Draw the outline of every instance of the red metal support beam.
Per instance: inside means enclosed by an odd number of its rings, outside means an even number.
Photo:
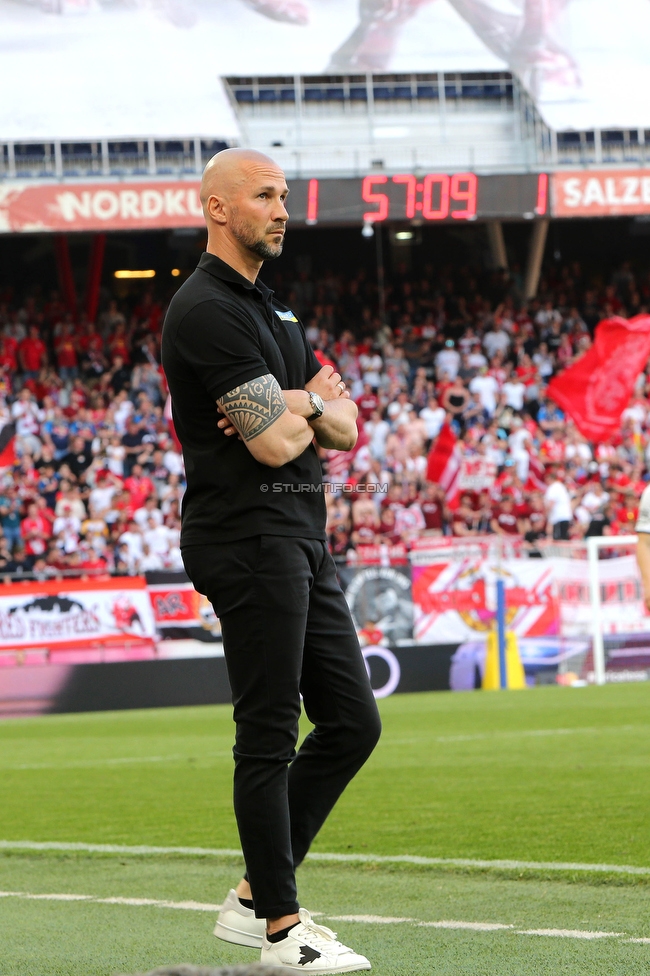
[[[77,312],[77,299],[75,286],[70,257],[67,234],[56,234],[54,241],[56,262],[60,289],[64,303],[68,310],[76,317]]]
[[[94,322],[98,308],[103,268],[106,238],[106,233],[99,233],[94,235],[91,248],[86,291],[86,313],[89,321]]]

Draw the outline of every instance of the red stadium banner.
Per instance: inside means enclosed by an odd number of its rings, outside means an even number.
[[[620,418],[632,395],[637,377],[643,370],[650,354],[650,316],[645,315],[627,320],[617,317],[601,322],[596,328],[594,344],[584,356],[550,382],[547,393],[573,420],[583,435],[590,440],[600,443],[615,435],[620,427]]]
[[[619,215],[650,214],[650,173],[646,170],[621,170],[593,171],[589,171],[555,173],[552,178],[553,198],[552,212],[554,216],[570,217],[615,216]]]
[[[0,592],[0,651],[18,648],[82,648],[97,645],[153,644],[156,636],[154,618],[145,579],[141,577],[103,578],[85,580],[58,580],[4,584]]]
[[[160,181],[76,184],[13,184],[0,189],[0,232],[41,231],[93,231],[195,227],[204,227],[204,222],[199,194],[199,181]]]
[[[445,421],[429,452],[427,463],[427,480],[439,484],[443,489],[447,501],[453,501],[459,489],[459,479],[462,463],[462,458],[455,434],[449,422]]]
[[[496,610],[496,579],[506,579],[506,617],[508,628],[520,638],[535,638],[558,635],[559,613],[554,591],[554,575],[556,560],[505,558],[498,566],[496,560],[486,559],[479,551],[472,555],[467,549],[455,551],[450,546],[446,558],[442,550],[428,562],[425,557],[412,566],[412,589],[414,609],[414,636],[417,643],[441,644],[485,640],[494,625]]]

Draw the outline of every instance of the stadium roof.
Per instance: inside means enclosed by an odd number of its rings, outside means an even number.
[[[0,84],[5,95],[0,102],[0,138],[4,141],[81,140],[198,137],[237,140],[240,127],[219,78],[229,75],[285,75],[360,71],[490,71],[511,68],[534,95],[544,120],[555,130],[650,126],[650,105],[646,96],[650,83],[650,3],[646,0],[548,0],[534,17],[521,0],[438,0],[418,5],[397,0],[391,18],[385,16],[386,3],[360,3],[355,0],[207,0],[0,0]],[[294,23],[285,19],[293,10]]]

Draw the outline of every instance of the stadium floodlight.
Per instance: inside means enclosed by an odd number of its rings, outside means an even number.
[[[176,277],[180,276],[181,272],[179,268],[173,268],[171,271],[171,276]]]
[[[155,277],[156,271],[152,269],[144,270],[138,270],[122,269],[114,271],[114,277],[117,279],[150,279]]]
[[[587,542],[588,565],[592,624],[594,680],[596,684],[602,685],[606,684],[606,663],[603,634],[601,587],[599,575],[599,550],[605,548],[610,549],[624,547],[636,546],[638,540],[636,535],[626,535],[624,536],[612,536],[588,537]]]

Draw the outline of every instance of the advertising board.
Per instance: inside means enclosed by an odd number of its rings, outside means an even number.
[[[552,177],[553,200],[552,205],[553,216],[561,217],[594,217],[650,214],[650,175],[647,170],[591,170],[555,173]]]

